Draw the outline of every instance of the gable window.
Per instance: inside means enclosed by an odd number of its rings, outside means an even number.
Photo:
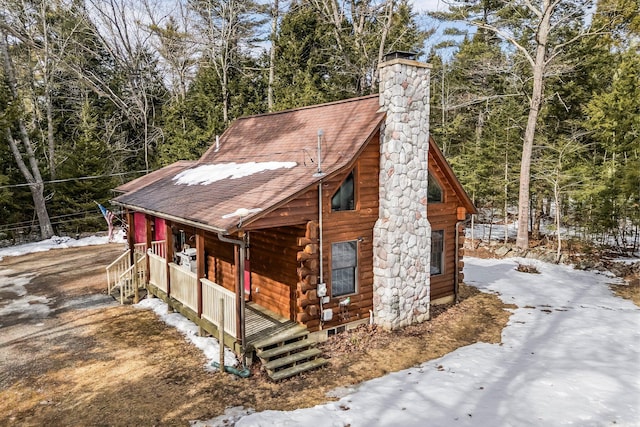
[[[428,175],[428,203],[438,203],[443,202],[443,194],[442,189],[440,185],[433,175],[430,172]]]
[[[431,232],[431,258],[430,275],[438,275],[444,273],[444,230],[437,230]]]
[[[332,211],[336,211],[355,210],[354,183],[354,171],[352,170],[342,183],[340,187],[333,196],[331,201]]]
[[[332,275],[331,288],[333,297],[337,297],[345,295],[356,293],[357,271],[357,240],[344,242],[333,243],[331,248],[332,264]]]

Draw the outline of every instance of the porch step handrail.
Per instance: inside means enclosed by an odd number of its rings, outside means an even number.
[[[133,264],[130,262],[131,250],[125,250],[116,260],[106,267],[108,288],[108,294],[111,294],[116,287],[120,287],[120,303],[124,304],[125,299],[135,294],[140,287],[146,283],[147,274],[146,269],[146,255],[144,252],[134,251],[135,261]]]
[[[147,246],[146,243],[135,243],[134,246],[134,253],[143,255],[144,254],[145,254],[147,250]]]
[[[146,270],[145,266],[146,262],[146,255],[143,254],[126,270],[119,276],[120,292],[120,301],[123,305],[127,297],[134,296],[139,288],[146,283]]]
[[[119,256],[119,257],[106,267],[107,276],[108,292],[109,296],[113,290],[119,283],[120,278],[125,271],[131,266],[130,261],[130,255],[131,251],[128,249]]]

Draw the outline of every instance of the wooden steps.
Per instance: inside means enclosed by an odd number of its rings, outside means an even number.
[[[292,366],[289,368],[277,371],[272,374],[270,374],[270,378],[275,381],[291,377],[299,374],[325,365],[328,361],[323,358],[318,358],[296,365]]]
[[[122,302],[125,304],[134,304],[134,293],[132,292],[125,293],[124,297],[121,296],[122,289],[120,285],[116,285],[118,286],[113,287],[111,291],[110,296],[114,298],[118,302]],[[145,298],[147,294],[147,289],[144,287],[140,287],[138,290],[138,299],[141,300]]]
[[[264,339],[253,344],[256,354],[261,361],[267,373],[272,380],[277,381],[323,366],[329,361],[322,357],[322,351],[316,348],[316,343],[308,338],[309,334],[308,330],[300,325],[296,326]]]

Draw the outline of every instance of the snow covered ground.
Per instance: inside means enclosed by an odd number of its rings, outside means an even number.
[[[606,275],[574,270],[568,267],[521,259],[491,260],[465,258],[465,277],[469,283],[484,291],[498,294],[504,302],[517,305],[503,334],[501,344],[480,343],[462,348],[441,358],[355,386],[338,401],[292,412],[267,411],[243,415],[251,411],[236,410],[214,420],[195,422],[200,426],[224,425],[232,420],[239,426],[408,426],[640,426],[640,309],[631,302],[614,296],[607,285],[618,280]],[[515,270],[518,261],[536,266],[541,274],[522,273]]]
[[[465,258],[465,282],[485,291],[498,294],[504,302],[517,305],[503,334],[501,344],[480,343],[462,348],[441,358],[349,388],[334,391],[333,395],[342,396],[339,401],[289,412],[267,411],[256,413],[249,409],[229,408],[227,414],[212,420],[193,422],[194,426],[236,425],[245,426],[403,426],[640,426],[640,309],[631,302],[613,295],[607,284],[619,281],[613,277],[592,272],[574,270],[570,267],[514,258],[504,260]],[[160,300],[146,300],[139,305],[153,309],[169,324],[178,328],[213,361],[218,357],[217,341],[198,337],[193,324],[177,314],[170,314]],[[0,250],[0,257],[23,254],[56,248],[106,243],[106,238],[87,238],[44,241]],[[536,266],[540,274],[521,273],[515,269],[518,262]],[[16,292],[22,292],[20,285],[5,283],[0,279],[0,287],[17,286]]]
[[[3,248],[0,248],[0,262],[4,256],[18,256],[30,253],[41,252],[56,249],[105,244],[109,242],[107,236],[94,236],[78,239],[74,239],[70,237],[62,237],[54,236],[49,239],[41,241]],[[118,230],[114,235],[113,243],[125,243],[124,231]]]

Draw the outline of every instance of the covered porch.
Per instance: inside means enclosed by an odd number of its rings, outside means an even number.
[[[124,303],[127,297],[137,302],[138,292],[144,289],[148,295],[160,298],[168,304],[171,310],[175,310],[199,326],[201,335],[213,335],[219,339],[222,331],[224,344],[240,356],[245,355],[245,362],[250,363],[256,353],[266,365],[275,363],[271,358],[284,353],[283,360],[291,356],[292,349],[302,356],[306,354],[302,365],[285,367],[292,371],[299,371],[306,362],[318,366],[325,363],[324,359],[317,359],[319,352],[314,349],[307,349],[309,331],[303,326],[267,308],[248,300],[244,286],[247,274],[234,274],[235,293],[206,277],[199,277],[198,269],[204,270],[204,266],[196,260],[204,258],[199,250],[204,244],[196,245],[195,266],[190,263],[179,265],[174,257],[170,257],[171,248],[167,239],[151,241],[149,245],[145,243],[135,243],[106,269],[110,293],[120,286],[120,302]],[[235,258],[239,262],[244,256],[242,248],[238,246]],[[284,378],[286,373],[284,369],[277,373]],[[242,267],[234,271],[245,271]],[[315,360],[308,360],[309,356]]]
[[[159,298],[166,302],[170,308],[180,313],[198,325],[203,335],[208,334],[219,337],[221,329],[224,333],[224,344],[240,355],[244,353],[249,354],[255,350],[255,344],[277,335],[284,334],[293,329],[298,330],[299,325],[283,316],[253,302],[248,301],[241,286],[239,292],[234,292],[204,277],[198,278],[198,274],[185,267],[167,259],[166,241],[152,241],[150,248],[144,250],[136,243],[137,253],[144,253],[145,262],[137,261],[138,265],[146,266],[146,272],[138,275],[147,278],[145,286],[149,294]]]
[[[297,323],[299,306],[297,288],[301,266],[312,262],[307,259],[300,261],[296,255],[300,251],[288,249],[298,244],[300,234],[304,235],[307,226],[261,230],[241,231],[227,235],[182,220],[161,218],[153,214],[130,211],[128,215],[128,247],[134,249],[125,253],[107,268],[110,288],[125,283],[135,283],[133,290],[145,288],[148,295],[158,297],[167,303],[170,309],[180,313],[199,326],[201,335],[212,335],[242,358],[243,364],[251,364],[255,355],[259,357],[272,379],[280,379],[325,364],[306,326]]]

